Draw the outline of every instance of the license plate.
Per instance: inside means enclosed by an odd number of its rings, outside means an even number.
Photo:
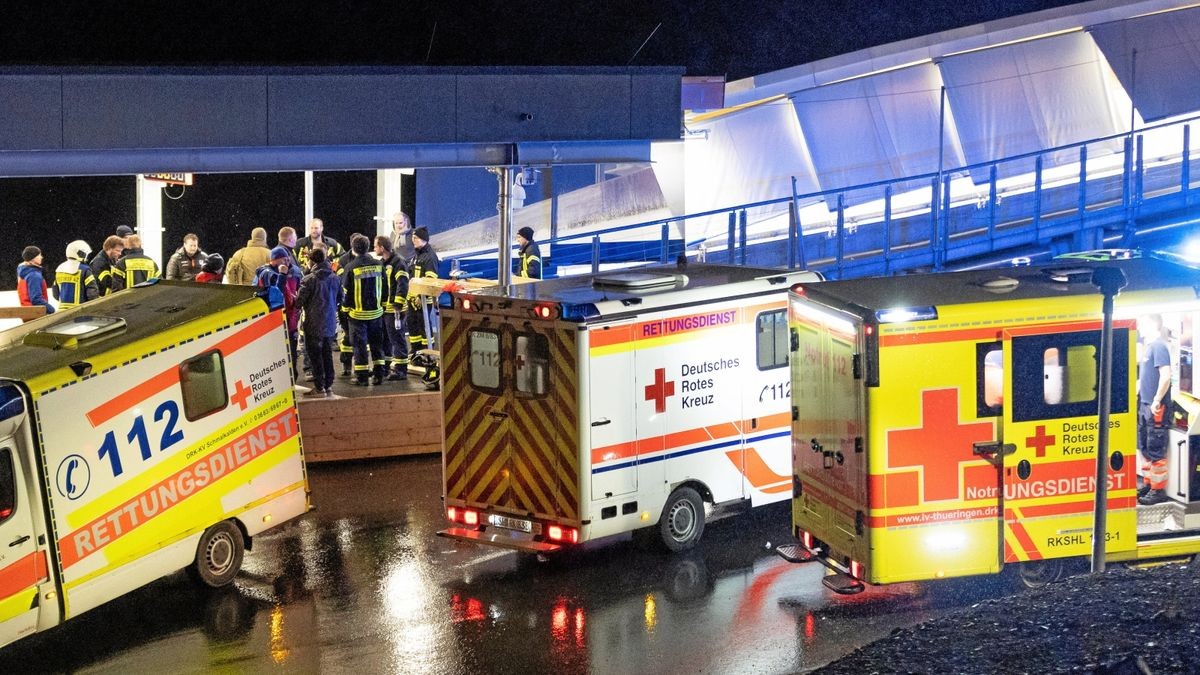
[[[487,517],[490,525],[507,529],[528,533],[532,533],[532,521],[491,514]]]

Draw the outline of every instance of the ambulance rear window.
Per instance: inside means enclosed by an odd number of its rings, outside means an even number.
[[[10,518],[16,507],[16,490],[15,475],[12,458],[11,449],[5,448],[0,451],[0,522],[4,522]]]
[[[788,361],[789,337],[786,310],[782,309],[758,314],[756,318],[756,342],[757,366],[759,370],[767,370],[786,366]]]
[[[224,409],[228,404],[228,399],[223,360],[219,351],[212,351],[189,360],[181,364],[179,373],[185,416],[188,421],[194,421]]]
[[[546,396],[550,365],[549,352],[549,341],[545,335],[534,333],[525,333],[516,335],[514,367],[515,388],[518,393],[536,397]]]
[[[469,360],[468,364],[469,378],[472,386],[490,394],[501,394],[501,369],[500,334],[496,331],[481,329],[470,330],[469,337]]]

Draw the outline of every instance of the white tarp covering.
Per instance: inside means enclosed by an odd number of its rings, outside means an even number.
[[[1088,29],[1127,93],[1136,91],[1136,106],[1144,120],[1151,121],[1200,110],[1200,29],[1200,7],[1097,25]],[[1137,49],[1135,72],[1132,52]]]
[[[1111,71],[1090,36],[1082,30],[1051,37],[947,57],[939,63],[957,126],[961,146],[968,162],[974,164],[995,160],[1127,131],[1128,123],[1111,106],[1108,88]],[[1079,155],[1068,151],[1060,158],[1047,158],[1046,166],[1074,160]],[[1028,165],[999,166],[1001,175],[1028,171]]]
[[[943,130],[940,119],[941,76],[935,64],[927,63],[919,65],[798,92],[791,97],[822,188],[827,190],[934,172],[939,169],[939,134],[944,132],[943,166],[947,169],[964,165],[957,139],[953,116],[948,106]]]
[[[792,195],[792,176],[797,178],[797,191],[801,194],[819,191],[812,164],[791,105],[784,99],[741,111],[690,127],[685,142],[685,196],[688,213],[696,213]],[[699,236],[712,237],[727,232],[728,218],[723,216],[690,220],[687,224],[689,241]],[[752,210],[747,214],[751,222],[772,214],[787,213],[788,203]]]

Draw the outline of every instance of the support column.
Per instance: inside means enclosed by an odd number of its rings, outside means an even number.
[[[314,183],[312,171],[304,171],[304,215],[303,222],[296,228],[298,232],[297,237],[306,237],[308,224],[314,216],[314,194],[313,185]]]
[[[145,254],[155,260],[161,270],[165,273],[163,248],[162,190],[164,183],[147,181],[140,173],[136,178],[136,211],[137,221],[135,231],[141,238]]]
[[[402,181],[405,169],[385,169],[377,171],[377,189],[375,218],[377,227],[376,235],[390,235],[392,231],[392,223],[393,215],[402,210]],[[414,214],[409,214],[411,218]]]
[[[511,187],[513,183],[513,167],[509,166],[488,168],[497,176],[498,186],[498,201],[497,205],[499,226],[498,239],[498,285],[502,288],[506,288],[511,284],[512,266],[512,235],[511,230],[512,206]]]

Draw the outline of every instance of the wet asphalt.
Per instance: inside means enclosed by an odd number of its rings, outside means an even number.
[[[194,672],[457,673],[791,673],[819,667],[901,627],[910,626],[1007,591],[999,585],[970,582],[873,588],[858,596],[838,596],[821,586],[822,567],[788,564],[771,553],[768,546],[787,541],[789,512],[786,502],[711,522],[697,550],[674,556],[628,537],[593,544],[542,563],[531,556],[442,539],[434,535],[442,527],[440,460],[436,456],[314,466],[308,471],[316,510],[257,538],[236,583],[224,589],[201,589],[182,573],[162,579],[60,626],[0,650],[0,672],[190,673]]]

